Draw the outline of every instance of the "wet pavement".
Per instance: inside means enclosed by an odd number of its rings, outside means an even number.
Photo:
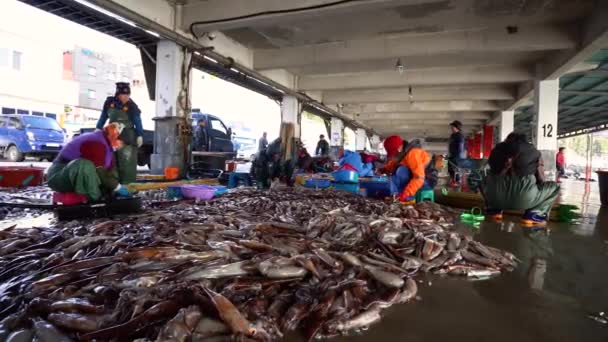
[[[608,325],[590,319],[588,315],[606,311],[608,316],[608,278],[604,273],[608,264],[608,208],[600,208],[597,182],[586,186],[584,182],[566,181],[563,186],[562,203],[580,205],[584,216],[579,224],[550,223],[547,230],[533,230],[521,227],[516,217],[506,218],[504,223],[485,222],[478,228],[459,226],[461,230],[469,231],[476,239],[486,244],[513,252],[522,262],[514,272],[484,281],[468,281],[460,278],[438,276],[419,280],[420,301],[392,307],[383,312],[383,319],[367,331],[355,336],[336,338],[335,341],[468,341],[542,342],[547,341],[608,341]],[[293,341],[300,340],[294,336]]]
[[[608,279],[604,272],[608,263],[608,208],[600,208],[597,183],[587,183],[571,180],[563,184],[561,202],[580,206],[583,216],[577,224],[551,223],[546,230],[536,230],[520,227],[517,217],[507,217],[503,223],[485,222],[478,228],[462,225],[458,225],[458,230],[469,233],[485,244],[513,252],[521,261],[516,271],[483,281],[471,281],[460,278],[441,276],[418,278],[420,298],[412,303],[394,306],[384,311],[382,320],[366,331],[356,335],[331,339],[335,341],[468,341],[542,342],[547,341],[608,341],[608,326],[588,317],[608,310]],[[33,220],[27,219],[16,221],[24,226],[47,225],[51,218],[46,214]],[[303,341],[299,336],[287,336],[287,341]]]

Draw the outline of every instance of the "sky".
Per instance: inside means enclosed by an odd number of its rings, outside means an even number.
[[[269,140],[278,137],[280,125],[280,107],[276,102],[262,95],[197,70],[193,74],[192,107],[220,117],[227,125],[232,126],[237,133],[258,139],[264,131],[268,132]],[[138,49],[132,45],[104,34],[24,4],[16,0],[0,0],[0,20],[5,27],[19,27],[16,31],[29,39],[34,39],[42,44],[65,50],[69,50],[78,45],[99,52],[111,53],[117,57],[137,64],[141,62]],[[150,100],[134,98],[137,103]],[[150,120],[153,113],[144,116]],[[153,124],[149,122],[144,125],[148,128]],[[155,108],[144,104],[143,108]]]

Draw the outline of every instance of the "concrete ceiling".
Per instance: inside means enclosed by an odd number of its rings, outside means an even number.
[[[183,26],[192,27],[197,36],[218,30],[253,51],[253,68],[263,71],[285,70],[296,76],[296,88],[385,134],[423,135],[429,137],[443,137],[447,135],[447,124],[454,119],[462,120],[468,132],[478,129],[498,111],[506,109],[520,98],[521,94],[557,56],[567,55],[580,48],[584,27],[595,5],[593,0],[372,0],[347,1],[315,0],[268,0],[262,4],[244,0],[218,0],[190,1],[184,7]],[[404,66],[404,72],[398,72],[397,63]]]

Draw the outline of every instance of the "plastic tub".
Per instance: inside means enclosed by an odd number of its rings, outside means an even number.
[[[17,187],[34,186],[38,186],[42,184],[44,172],[44,168],[30,167],[12,167],[0,167],[0,187]]]
[[[339,171],[334,171],[332,174],[334,178],[335,182],[344,183],[357,183],[359,179],[358,174],[356,171],[348,170],[337,170]]]
[[[208,200],[212,199],[215,195],[217,189],[207,186],[209,185],[183,185],[181,188],[182,194],[184,198],[191,199],[204,200]]]
[[[331,185],[331,181],[327,179],[311,178],[312,179],[307,179],[304,184],[305,187],[312,188],[326,188],[330,186]]]
[[[602,206],[607,207],[608,207],[608,170],[600,170],[596,171],[598,175],[598,182],[600,193],[600,199]]]

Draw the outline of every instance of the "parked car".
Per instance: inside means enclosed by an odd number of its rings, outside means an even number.
[[[23,161],[27,155],[42,159],[53,160],[61,149],[65,143],[66,135],[55,119],[44,117],[25,115],[4,115],[0,116],[0,151],[4,157],[13,162]]]

